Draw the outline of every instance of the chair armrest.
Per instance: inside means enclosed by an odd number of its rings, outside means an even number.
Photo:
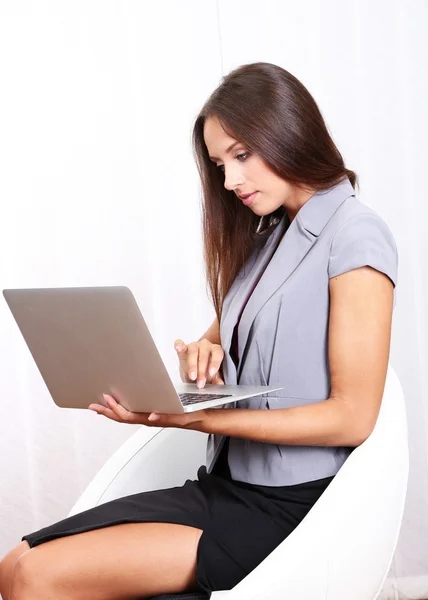
[[[141,492],[183,485],[186,479],[194,479],[200,466],[205,464],[207,434],[195,431],[171,428],[158,428],[141,426],[108,460],[89,484],[71,510],[69,516],[82,512],[99,504],[121,497]]]

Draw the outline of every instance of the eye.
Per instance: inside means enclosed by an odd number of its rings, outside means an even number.
[[[250,154],[249,152],[243,152],[245,153],[241,153],[235,156],[236,160],[237,159],[243,160],[240,162],[244,162],[247,159]],[[221,170],[224,174],[224,165],[218,165],[217,168]]]

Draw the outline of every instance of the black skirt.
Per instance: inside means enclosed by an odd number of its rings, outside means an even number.
[[[139,522],[165,522],[196,527],[203,531],[198,545],[196,578],[199,589],[210,595],[212,591],[231,589],[249,573],[288,536],[302,520],[332,480],[332,477],[290,486],[273,487],[248,484],[232,480],[227,462],[227,444],[225,444],[212,473],[208,475],[204,466],[199,468],[196,481],[187,480],[183,486],[135,494],[108,502],[60,521],[23,537],[33,547],[53,539],[124,523]]]

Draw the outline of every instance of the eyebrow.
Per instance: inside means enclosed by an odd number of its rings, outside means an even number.
[[[226,154],[227,154],[237,145],[241,143],[238,141],[236,141],[230,145],[226,150]],[[209,156],[210,159],[214,161],[215,160],[220,160],[217,157]]]

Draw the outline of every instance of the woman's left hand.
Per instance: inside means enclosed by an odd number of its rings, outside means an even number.
[[[93,411],[117,422],[132,424],[140,424],[148,426],[163,427],[171,427],[193,429],[198,429],[197,424],[201,422],[205,415],[205,410],[200,410],[195,412],[180,414],[141,413],[129,411],[121,405],[110,395],[103,394],[107,407],[100,404],[91,404],[88,408]]]

